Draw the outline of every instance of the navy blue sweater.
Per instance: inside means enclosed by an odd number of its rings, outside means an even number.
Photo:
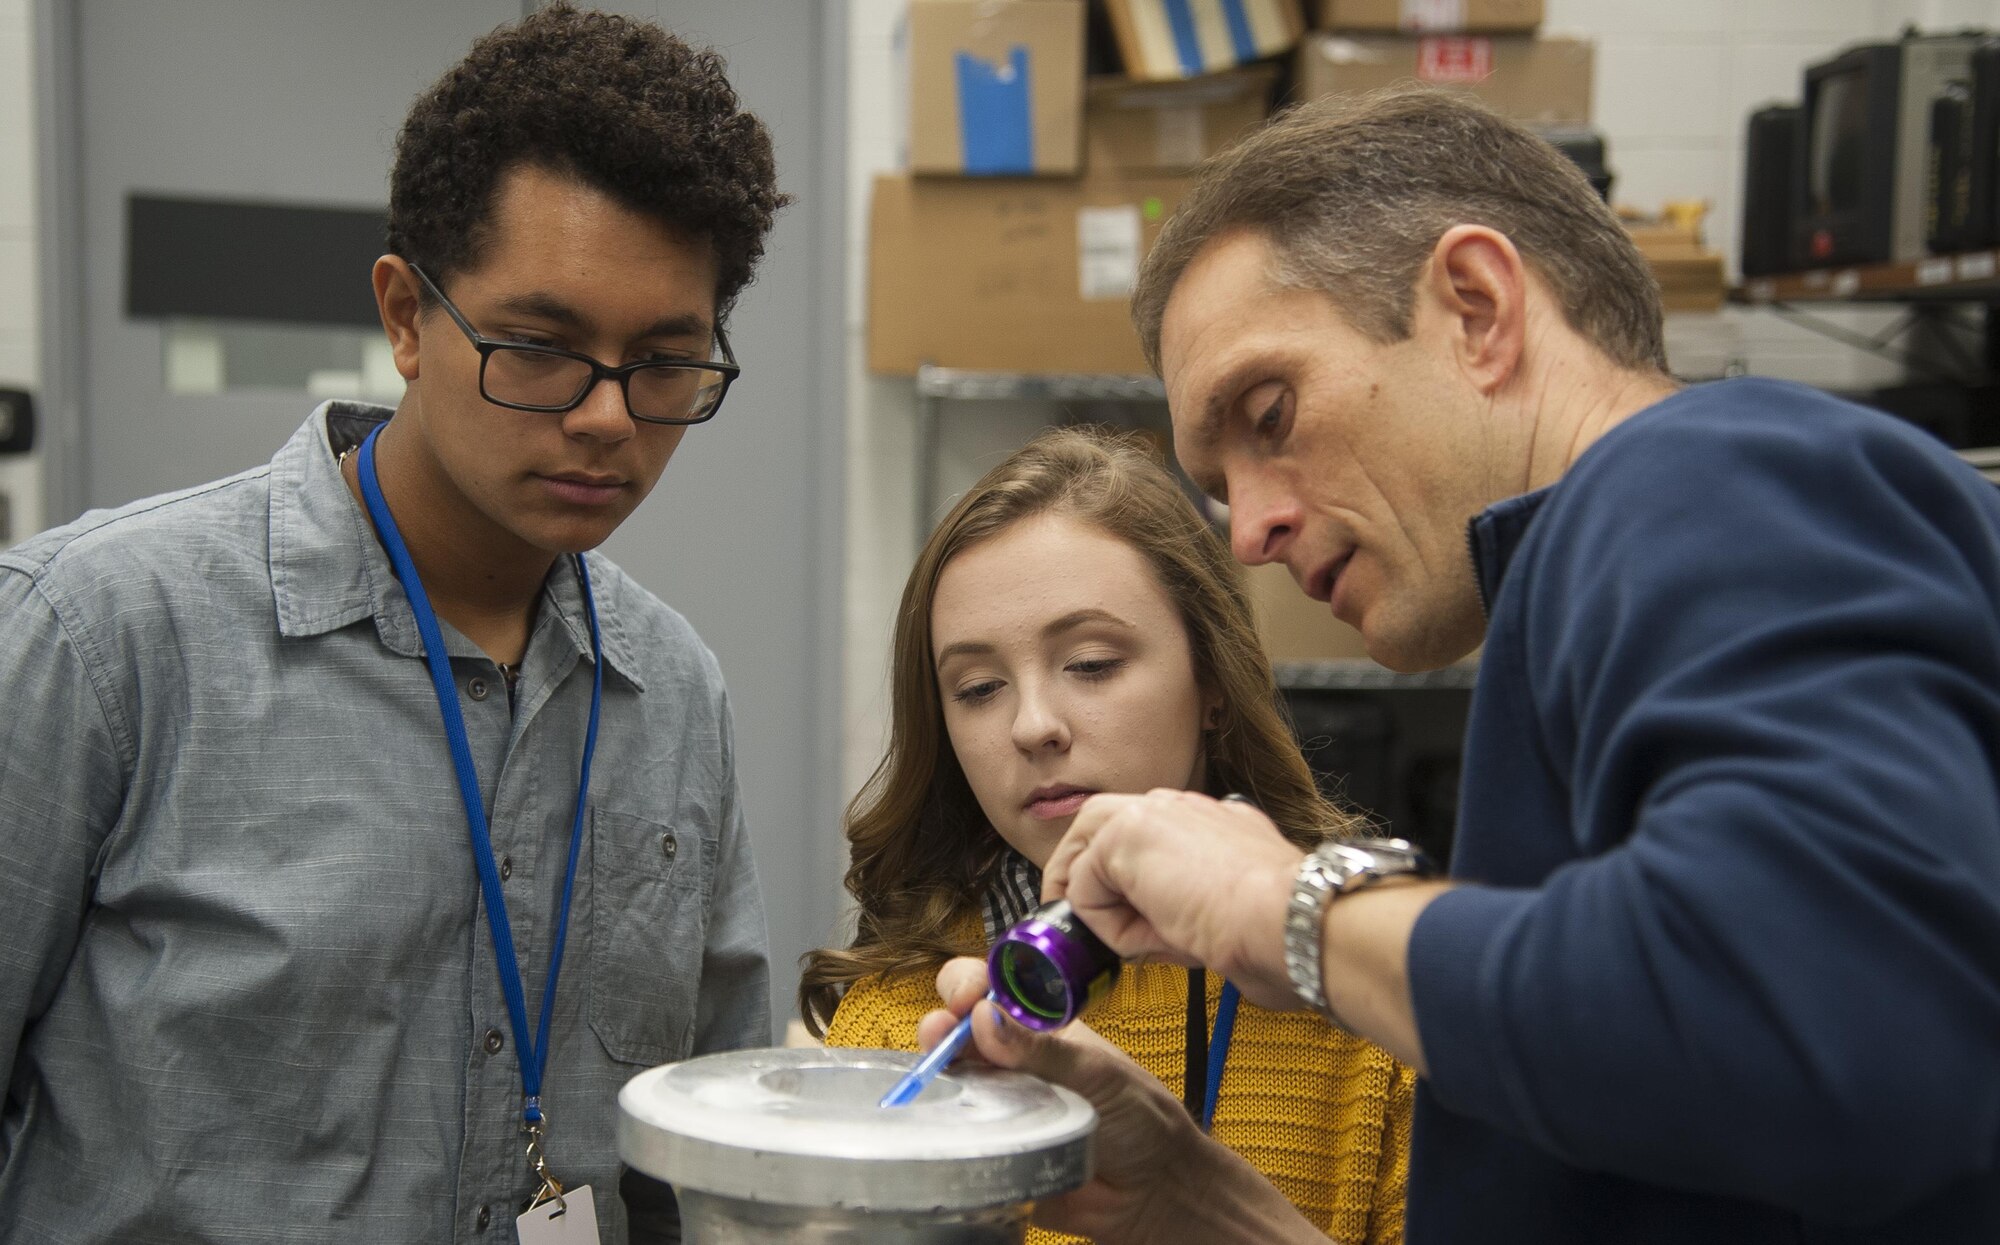
[[[1407,1225],[1411,1245],[1798,1242],[2000,1243],[2000,491],[1914,429],[1800,386],[1741,379],[1689,389],[1636,415],[1603,436],[1554,487],[1497,505],[1474,520],[1470,539],[1490,622],[1468,734],[1454,874],[1466,882],[1425,911],[1410,943],[1410,983],[1430,1074],[1419,1094]]]

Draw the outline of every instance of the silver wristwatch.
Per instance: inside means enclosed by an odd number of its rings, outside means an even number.
[[[1304,859],[1298,870],[1285,917],[1285,959],[1288,978],[1302,1001],[1338,1025],[1329,1008],[1323,984],[1321,957],[1322,932],[1329,902],[1336,896],[1371,886],[1389,877],[1407,875],[1426,878],[1436,873],[1435,866],[1419,848],[1402,839],[1361,838],[1326,840]]]

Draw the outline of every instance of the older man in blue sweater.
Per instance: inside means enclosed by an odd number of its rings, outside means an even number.
[[[1396,844],[1364,842],[1300,857],[1255,810],[1180,792],[1096,797],[1080,811],[1044,876],[1119,951],[1208,963],[1265,1006],[1314,1005],[1422,1070],[1409,1197],[1411,1243],[1991,1243],[2000,1235],[2000,492],[1912,428],[1800,386],[1745,379],[1682,389],[1666,374],[1657,291],[1632,245],[1577,172],[1522,131],[1442,94],[1409,92],[1295,110],[1211,167],[1149,257],[1134,315],[1166,382],[1183,466],[1230,510],[1231,541],[1246,563],[1281,562],[1388,666],[1414,671],[1484,650],[1468,736],[1454,877],[1439,881]],[[1100,1240],[1310,1240],[1313,1234],[1239,1162],[1160,1110],[1148,1169],[1108,1162],[1086,1208]],[[1115,1149],[1150,1089],[1099,1048],[980,1026],[985,1055],[1070,1081],[1099,1099]],[[967,972],[942,983],[956,1011],[978,995]]]

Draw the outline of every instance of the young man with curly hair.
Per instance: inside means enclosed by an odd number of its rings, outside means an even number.
[[[87,517],[0,555],[0,905],[11,925],[0,951],[0,1238],[22,1241],[288,1240],[465,1241],[511,1239],[517,1215],[595,1217],[607,1242],[676,1237],[671,1194],[621,1171],[613,1138],[618,1087],[646,1065],[770,1040],[766,928],[735,784],[728,703],[714,659],[682,618],[593,551],[653,488],[689,427],[714,416],[736,371],[723,325],[780,208],[769,134],[739,106],[718,59],[649,25],[557,5],[490,34],[416,102],[397,141],[386,255],[375,262],[372,287],[407,392],[395,410],[334,401],[320,407],[266,468]]]

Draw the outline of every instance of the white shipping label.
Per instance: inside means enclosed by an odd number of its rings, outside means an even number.
[[[1085,301],[1129,298],[1134,288],[1141,255],[1141,213],[1136,203],[1107,207],[1085,207],[1078,210],[1079,295]]]
[[[1493,70],[1493,43],[1490,38],[1467,36],[1426,36],[1418,39],[1417,78],[1423,82],[1442,83],[1476,84],[1490,76]]]
[[[554,1200],[537,1205],[518,1217],[516,1222],[519,1245],[602,1245],[594,1209],[594,1201],[590,1187],[583,1185],[565,1192],[561,1204]]]
[[[1183,104],[1162,106],[1154,109],[1156,128],[1155,161],[1161,167],[1189,167],[1200,163],[1205,153],[1205,127],[1203,110],[1199,105]]]
[[[1438,31],[1447,32],[1463,29],[1466,18],[1465,0],[1400,0],[1399,24],[1404,30],[1416,32]]]

